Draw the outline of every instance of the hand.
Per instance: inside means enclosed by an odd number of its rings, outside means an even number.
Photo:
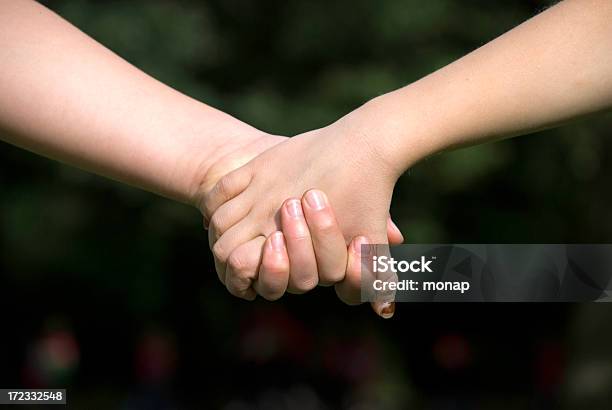
[[[242,270],[231,269],[232,274],[240,274],[246,281],[226,276],[227,283],[245,283],[251,280],[254,286],[249,296],[254,296],[254,292],[269,300],[275,300],[281,297],[287,289],[290,271],[302,269],[300,263],[316,263],[320,271],[322,266],[332,266],[337,263],[345,263],[346,275],[343,280],[334,285],[339,299],[348,304],[361,304],[361,246],[370,243],[365,236],[354,237],[347,249],[331,205],[316,210],[309,207],[306,197],[315,193],[325,198],[324,192],[311,190],[303,196],[301,202],[294,198],[287,200],[285,204],[297,202],[302,209],[298,217],[292,217],[286,213],[282,213],[282,231],[275,231],[265,242],[262,255],[252,255],[243,260]],[[390,244],[400,244],[404,241],[402,234],[389,216],[387,220],[387,235]],[[373,310],[381,316],[387,318],[393,316],[394,306],[393,302],[372,303]],[[294,246],[302,241],[313,246]],[[316,279],[317,272],[311,272],[310,274]],[[317,261],[312,261],[314,252]],[[258,266],[260,260],[262,265]]]
[[[199,207],[205,197],[222,177],[237,169],[247,163],[261,153],[271,147],[287,140],[289,138],[265,133],[244,124],[244,126],[232,128],[232,135],[224,135],[224,144],[214,153],[212,158],[209,156],[195,176],[195,185],[194,192],[191,196],[194,203]],[[205,227],[208,228],[208,219],[204,213],[205,223]]]
[[[320,209],[313,209],[309,206],[306,198],[315,193],[325,198],[324,192],[312,190],[306,193],[301,199],[291,198],[286,201],[281,216],[282,231],[273,232],[266,240],[262,238],[258,241],[258,246],[263,242],[263,247],[254,247],[238,259],[230,262],[232,269],[229,276],[225,277],[226,286],[246,299],[253,299],[257,293],[268,300],[277,300],[284,294],[287,288],[291,271],[305,269],[303,265],[308,266],[316,265],[320,272],[321,267],[338,265],[346,270],[346,276],[336,284],[336,291],[340,299],[348,304],[361,304],[361,246],[370,243],[365,236],[358,236],[351,241],[347,250],[331,204]],[[390,244],[399,244],[403,242],[402,234],[389,217],[387,223],[387,235]],[[394,308],[392,303],[371,304],[380,316],[387,318],[392,316]],[[297,218],[285,212],[289,204],[299,208]],[[309,271],[313,281],[320,281],[316,271]],[[241,292],[236,292],[237,286]]]
[[[337,213],[345,241],[364,233],[374,243],[387,243],[386,224],[393,187],[397,176],[385,160],[378,155],[378,150],[365,137],[359,116],[354,113],[327,127],[300,135],[267,150],[244,166],[221,178],[208,194],[204,195],[201,207],[203,213],[211,219],[209,235],[218,274],[224,283],[226,277],[240,277],[231,273],[234,268],[260,248],[267,237],[280,228],[282,212],[278,212],[285,198],[298,196],[314,186],[328,193]],[[291,271],[288,286],[289,291],[298,293],[308,291],[318,284],[309,273],[317,270],[315,265],[303,271]],[[318,273],[325,283],[336,283],[344,278],[344,266],[338,264],[330,267],[324,265]],[[252,298],[247,291],[250,284],[246,282],[237,284],[227,284],[231,293],[241,297]],[[326,204],[316,197],[305,200],[312,209],[318,209]],[[289,215],[295,214],[295,208],[286,203],[284,208]]]

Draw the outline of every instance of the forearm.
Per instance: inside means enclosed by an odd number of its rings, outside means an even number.
[[[605,0],[570,0],[560,3],[457,61],[404,88],[380,97],[361,108],[366,117],[377,122],[376,140],[379,147],[401,173],[420,159],[437,152],[459,146],[526,133],[551,126],[584,115],[607,109],[612,106],[612,2]]]
[[[198,102],[164,85],[131,65],[41,5],[29,0],[0,0],[0,138],[19,146],[82,168],[185,202],[190,202],[198,174],[202,174],[209,163],[224,150],[223,142],[255,130],[228,115]]]

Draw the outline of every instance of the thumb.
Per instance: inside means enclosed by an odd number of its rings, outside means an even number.
[[[365,301],[371,301],[372,307],[377,314],[384,318],[390,318],[394,312],[394,302],[395,292],[376,292],[373,286],[375,275],[384,275],[373,272],[373,256],[388,255],[388,246],[384,240],[373,241],[364,236],[356,236],[351,242],[348,248],[348,253],[346,274],[344,280],[335,285],[335,290],[339,298],[345,303],[352,305],[359,304]],[[392,281],[392,278],[381,278],[384,281]],[[377,234],[376,238],[381,238]],[[391,274],[384,274],[388,276]]]
[[[387,236],[389,244],[394,245],[400,244],[404,242],[404,238],[401,232],[397,226],[393,221],[390,214],[387,219]]]
[[[390,245],[398,245],[404,242],[404,238],[401,232],[397,226],[393,221],[389,214],[387,221],[387,234],[388,240]],[[374,311],[380,316],[384,318],[389,318],[394,315],[395,307],[395,302],[391,301],[385,302],[372,302],[371,305]]]
[[[374,286],[377,279],[384,283],[397,282],[397,275],[392,272],[375,272],[374,267],[374,260],[383,256],[390,257],[389,243],[396,244],[403,242],[403,237],[401,233],[388,215],[386,222],[386,231],[373,237],[374,242],[367,257],[370,259],[362,259],[362,285],[368,289],[362,289],[362,297],[366,297],[371,303],[372,309],[380,316],[386,319],[390,318],[394,315],[395,307],[395,292],[379,286]]]

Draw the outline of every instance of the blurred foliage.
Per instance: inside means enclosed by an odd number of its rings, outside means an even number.
[[[43,3],[136,66],[177,89],[269,132],[291,135],[328,124],[373,97],[409,83],[476,48],[536,13],[550,3],[536,0],[487,1],[413,0],[268,1],[230,0],[198,1],[144,0],[132,1],[50,0]],[[186,359],[179,363],[179,384],[185,390],[202,387],[197,375],[203,370],[226,376],[243,362],[235,358],[250,312],[273,307],[261,301],[248,305],[229,296],[217,281],[197,211],[7,146],[0,148],[0,261],[7,309],[32,322],[6,344],[19,351],[48,315],[59,315],[72,323],[83,346],[81,378],[74,383],[99,388],[105,382],[120,393],[130,378],[130,348],[150,324],[163,325],[177,334],[179,351]],[[612,236],[612,192],[607,187],[612,177],[611,115],[605,115],[517,139],[441,154],[415,166],[398,183],[391,212],[409,242],[529,243],[608,242]],[[378,350],[396,354],[380,354],[380,366],[391,370],[359,395],[348,396],[366,403],[391,390],[397,399],[384,408],[399,408],[418,400],[407,383],[413,378],[406,368],[434,365],[418,353],[406,353],[407,346],[424,349],[439,329],[472,322],[471,337],[484,314],[457,308],[454,314],[437,308],[414,308],[417,315],[434,315],[431,323],[421,320],[415,325],[400,318],[386,328],[371,318],[367,308],[342,307],[327,288],[306,296],[286,298],[274,305],[275,310],[287,309],[308,330],[316,346],[335,339],[340,327],[348,340],[373,337]],[[558,337],[564,328],[554,324],[564,311],[551,308],[526,325],[541,337]],[[480,364],[490,359],[517,375],[523,367],[490,346],[496,336],[474,336],[486,346]],[[307,370],[299,359],[297,364],[278,368],[291,380],[316,379],[325,366],[315,360]],[[18,368],[20,358],[2,351],[4,369]],[[225,385],[210,398],[224,404],[233,386]],[[422,340],[399,337],[417,326]],[[422,396],[435,390],[421,373]],[[534,316],[525,308],[516,308],[524,321]],[[119,374],[114,382],[101,381],[99,375]],[[11,382],[16,376],[0,372],[0,381]],[[500,335],[521,344],[512,331]],[[516,393],[519,404],[529,388]],[[476,380],[486,381],[487,375],[476,372]],[[391,335],[395,335],[403,344],[394,344]],[[448,404],[442,399],[429,407]]]

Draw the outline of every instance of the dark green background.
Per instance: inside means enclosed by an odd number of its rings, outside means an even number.
[[[0,384],[5,387],[33,385],[26,369],[51,359],[31,353],[58,331],[77,345],[80,359],[44,372],[42,386],[68,387],[72,402],[88,408],[324,408],[527,408],[556,408],[562,403],[571,408],[603,408],[612,382],[612,364],[606,359],[610,308],[572,305],[400,305],[394,321],[379,321],[366,306],[348,307],[337,301],[331,289],[321,289],[304,296],[289,296],[276,303],[247,303],[231,297],[216,279],[200,217],[195,210],[4,145],[0,145],[0,305],[5,316],[0,344]],[[57,0],[44,3],[136,66],[185,93],[271,133],[293,135],[328,124],[373,97],[410,83],[489,41],[551,4],[545,1],[356,0],[350,1],[129,1]],[[416,166],[398,182],[391,212],[409,243],[606,243],[612,238],[612,217],[610,115],[602,115],[551,131],[439,155]],[[149,359],[161,361],[162,376],[151,379],[142,368]]]

